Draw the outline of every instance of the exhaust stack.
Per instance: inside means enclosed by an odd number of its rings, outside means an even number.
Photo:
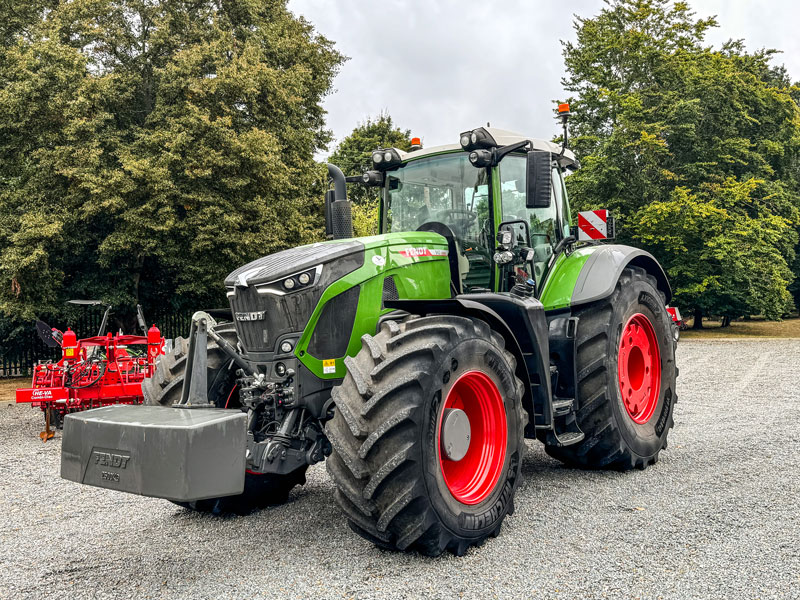
[[[351,204],[347,198],[345,177],[340,169],[332,164],[327,164],[329,176],[335,186],[325,194],[325,204],[326,232],[329,238],[338,239],[347,239],[353,237],[352,216]]]

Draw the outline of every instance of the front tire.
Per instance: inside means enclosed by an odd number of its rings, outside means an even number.
[[[664,295],[658,290],[655,279],[639,267],[627,267],[623,272],[612,295],[577,311],[579,319],[576,337],[578,386],[577,423],[586,436],[582,442],[567,447],[546,446],[546,453],[569,465],[587,468],[605,468],[623,470],[646,467],[657,462],[660,451],[667,447],[667,436],[673,425],[673,410],[677,401],[676,386],[675,344],[671,320],[664,306]]]
[[[176,504],[199,512],[248,514],[254,510],[286,502],[290,491],[297,485],[305,485],[307,465],[303,465],[291,473],[283,475],[263,474],[246,472],[243,492],[237,495],[213,498],[189,502],[173,502]],[[187,361],[189,340],[180,337],[175,339],[173,349],[168,353],[159,357],[155,373],[142,383],[144,404],[169,407],[180,400]],[[238,398],[235,392],[236,376],[231,361],[209,336],[207,348],[207,363],[208,401],[220,408],[238,408]],[[215,330],[230,342],[236,345],[236,333],[234,324],[222,324]]]
[[[505,350],[502,337],[481,320],[455,316],[413,317],[403,323],[385,322],[376,337],[364,335],[362,351],[345,361],[349,372],[341,385],[332,391],[337,411],[325,429],[334,451],[327,461],[327,469],[337,487],[335,497],[355,532],[382,547],[399,550],[414,549],[432,557],[448,550],[458,555],[499,533],[503,518],[513,512],[513,498],[518,484],[524,447],[523,431],[526,420],[521,403],[523,388],[515,373],[515,358]]]

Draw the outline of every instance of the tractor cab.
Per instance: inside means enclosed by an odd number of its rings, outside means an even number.
[[[407,153],[394,148],[376,150],[373,154],[373,170],[363,175],[362,182],[382,186],[380,233],[391,233],[422,230],[436,231],[452,238],[457,260],[452,261],[454,286],[461,293],[508,291],[516,284],[539,290],[556,251],[570,241],[570,212],[564,182],[565,172],[579,167],[574,155],[547,141],[528,138],[519,134],[494,128],[481,128],[462,134],[460,144],[420,149]]]

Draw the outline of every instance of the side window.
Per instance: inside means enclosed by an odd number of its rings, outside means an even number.
[[[558,229],[560,204],[563,195],[560,177],[555,177],[553,182],[550,207],[532,209],[526,208],[526,156],[511,156],[505,158],[499,166],[501,189],[502,221],[524,220],[529,224],[530,240],[523,240],[524,227],[515,227],[520,245],[528,246],[534,251],[532,263],[513,265],[515,275],[519,279],[527,279],[533,277],[537,282],[541,282],[547,263],[552,255],[553,248],[561,237]]]
[[[550,207],[532,209],[526,208],[526,159],[522,156],[508,156],[500,163],[499,168],[501,184],[501,197],[502,221],[522,219],[529,222],[531,238],[530,243],[534,248],[544,246],[553,246],[557,243],[561,236],[558,230],[558,217],[564,198],[563,185],[557,169],[553,169],[553,182]]]

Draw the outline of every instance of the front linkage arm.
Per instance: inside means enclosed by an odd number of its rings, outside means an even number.
[[[181,397],[178,405],[188,408],[212,408],[216,406],[208,401],[207,392],[207,354],[203,351],[207,346],[207,337],[211,337],[220,349],[247,375],[253,377],[257,384],[262,384],[264,377],[254,369],[252,365],[242,357],[232,345],[215,331],[217,321],[205,311],[197,311],[192,317],[189,339],[189,348],[187,358],[187,369],[183,384]]]

